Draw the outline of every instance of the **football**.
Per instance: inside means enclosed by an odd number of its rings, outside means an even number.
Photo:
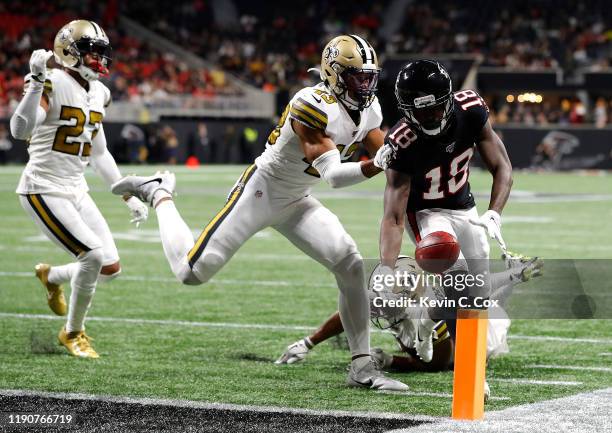
[[[456,261],[459,256],[460,248],[456,238],[450,233],[443,231],[437,231],[430,234],[421,239],[415,250],[415,257],[418,264],[423,270],[433,273],[440,273],[450,268]]]

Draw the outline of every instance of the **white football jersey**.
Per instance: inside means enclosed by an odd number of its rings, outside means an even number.
[[[16,192],[20,194],[26,194],[71,191],[75,189],[86,192],[88,188],[84,177],[84,168],[87,164],[92,150],[93,139],[98,132],[105,114],[105,108],[109,105],[111,98],[109,89],[99,81],[89,82],[89,91],[82,87],[75,79],[62,69],[52,69],[48,71],[43,91],[49,99],[49,108],[45,120],[32,133],[28,145],[29,160],[23,173]],[[27,87],[29,81],[29,74],[25,79]]]
[[[258,168],[277,180],[283,187],[295,192],[301,193],[309,190],[311,186],[320,181],[320,174],[306,160],[298,135],[294,132],[289,119],[293,119],[315,129],[323,129],[337,146],[343,162],[348,161],[357,148],[357,143],[361,142],[370,130],[380,127],[382,120],[381,107],[376,97],[370,106],[361,111],[358,125],[356,125],[349,115],[346,109],[336,98],[323,82],[315,86],[302,89],[292,98],[282,115],[278,125],[269,135],[265,151],[254,161]]]

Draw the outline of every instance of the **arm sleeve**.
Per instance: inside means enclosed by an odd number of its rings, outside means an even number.
[[[22,99],[16,109],[10,120],[10,131],[14,138],[24,140],[29,138],[36,127],[44,121],[46,117],[46,111],[40,106],[40,102],[44,87],[44,83],[39,82],[34,79],[26,80],[27,88]]]
[[[312,165],[319,173],[321,177],[333,188],[339,188],[349,186],[363,181],[367,179],[361,168],[361,163],[355,162],[341,163],[340,154],[337,148],[326,152],[321,155],[313,161]]]
[[[113,157],[107,148],[105,135],[102,124],[98,133],[93,140],[92,147],[92,154],[90,160],[90,162],[95,171],[102,177],[106,184],[110,186],[121,178],[121,174]]]

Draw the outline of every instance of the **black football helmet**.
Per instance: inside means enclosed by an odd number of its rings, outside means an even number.
[[[448,73],[438,62],[430,60],[418,60],[405,65],[397,76],[395,87],[395,92],[398,103],[398,107],[404,115],[408,123],[418,132],[433,136],[443,133],[450,123],[449,121],[453,113],[452,82]]]

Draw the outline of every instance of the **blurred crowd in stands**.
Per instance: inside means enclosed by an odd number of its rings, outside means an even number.
[[[581,67],[600,69],[610,66],[610,57],[612,53],[612,12],[606,0],[515,0],[504,2],[492,2],[485,0],[443,0],[434,2],[414,2],[408,7],[404,23],[398,33],[393,36],[386,46],[387,52],[478,54],[483,55],[483,65],[517,68],[538,69],[560,66],[566,73]]]
[[[118,6],[116,1],[110,1],[105,4],[88,0],[49,2],[38,0],[32,0],[27,2],[0,2],[0,97],[0,118],[9,115],[20,98],[23,90],[23,78],[29,71],[29,59],[32,51],[39,48],[52,49],[53,41],[58,30],[70,20],[86,16],[99,22],[107,33],[113,48],[113,61],[110,75],[102,80],[111,88],[113,100],[125,100],[147,104],[164,101],[171,95],[187,95],[193,98],[210,98],[220,94],[236,94],[240,90],[226,79],[226,74],[220,69],[193,69],[171,53],[158,49],[144,41],[126,35],[117,27]]]
[[[598,128],[609,126],[612,121],[612,99],[607,99],[603,97],[597,97],[594,102],[593,107],[587,108],[583,102],[577,98],[553,98],[548,102],[545,97],[543,103],[522,103],[514,102],[510,103],[506,101],[500,102],[492,98],[493,102],[489,102],[491,119],[496,123],[502,124],[513,123],[528,126],[545,126],[554,125],[563,126],[593,124]]]
[[[114,100],[125,100],[148,104],[167,100],[173,95],[187,95],[180,102],[240,94],[241,90],[228,73],[266,91],[292,92],[297,88],[314,82],[319,78],[306,70],[319,64],[321,45],[332,36],[342,33],[358,33],[366,38],[376,47],[380,57],[393,54],[414,53],[425,56],[434,53],[481,55],[482,65],[525,69],[562,68],[566,77],[581,69],[600,70],[609,67],[612,56],[612,11],[606,0],[517,0],[499,3],[482,0],[442,0],[434,2],[411,2],[399,18],[398,31],[385,39],[382,35],[392,0],[373,2],[334,2],[327,0],[306,0],[253,2],[249,0],[214,2],[207,0],[176,0],[165,3],[133,1],[60,0],[56,2],[31,0],[0,2],[0,117],[6,116],[20,97],[31,51],[39,47],[50,48],[55,33],[69,19],[85,16],[98,21],[106,29],[114,49],[114,61],[107,82],[111,88]],[[611,99],[601,98],[588,107],[572,98],[539,104],[496,103],[491,105],[495,117],[499,123],[516,122],[531,124],[577,124],[587,122],[603,125],[611,123]],[[191,68],[185,60],[122,32],[117,19],[122,14],[216,66],[209,69]]]

